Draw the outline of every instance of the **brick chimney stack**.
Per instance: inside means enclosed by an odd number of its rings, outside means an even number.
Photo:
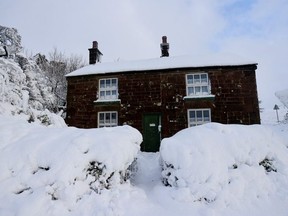
[[[88,49],[89,51],[89,64],[97,64],[95,63],[100,62],[101,58],[101,57],[103,54],[99,51],[98,47],[98,43],[97,41],[93,41],[92,46],[93,47]]]
[[[161,52],[161,57],[169,57],[169,43],[167,43],[167,36],[162,36],[162,43],[160,44]]]

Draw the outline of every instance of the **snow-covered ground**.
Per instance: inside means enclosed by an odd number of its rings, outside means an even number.
[[[288,215],[288,124],[277,122],[274,111],[268,113],[264,111],[262,115],[262,121],[267,122],[260,126],[223,125],[214,123],[184,130],[171,138],[163,140],[160,153],[149,153],[139,152],[139,145],[142,138],[139,132],[128,126],[106,129],[91,129],[87,130],[65,127],[59,125],[46,127],[35,122],[30,124],[22,115],[13,116],[4,114],[0,115],[0,216],[17,215],[26,216],[41,215],[106,215],[129,216],[164,215],[168,216],[177,215],[230,215]],[[169,186],[163,185],[163,177],[167,179],[168,175],[170,179]],[[129,170],[133,171],[131,178],[127,180]],[[166,164],[166,169],[162,171],[163,158]],[[135,157],[137,166],[131,166]]]

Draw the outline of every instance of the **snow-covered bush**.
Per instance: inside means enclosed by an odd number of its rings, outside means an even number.
[[[200,126],[189,128],[179,132],[171,138],[167,138],[162,141],[160,150],[163,166],[162,176],[164,185],[179,188],[184,188],[188,189],[192,196],[194,201],[201,201],[212,202],[216,200],[222,200],[222,203],[230,203],[236,200],[243,200],[247,197],[252,198],[267,197],[271,194],[275,194],[276,190],[287,190],[282,192],[287,194],[288,180],[288,168],[284,165],[288,163],[288,141],[278,136],[269,128],[259,125],[246,126],[242,125],[225,125],[214,123],[211,123]]]
[[[20,215],[50,215],[52,208],[54,212],[58,212],[53,215],[62,215],[77,209],[79,206],[83,205],[83,200],[88,199],[94,199],[96,194],[98,194],[105,190],[115,188],[127,180],[128,169],[139,151],[142,140],[141,134],[135,129],[129,126],[125,126],[110,128],[94,129],[60,128],[49,128],[36,124],[30,124],[16,117],[6,117],[0,116],[0,135],[1,139],[0,146],[0,215],[12,215],[17,205],[17,211],[21,211]]]
[[[8,50],[8,54],[10,55],[15,54],[21,51],[22,48],[21,43],[21,37],[18,33],[17,29],[13,28],[5,27],[0,25],[0,46],[6,46]]]
[[[59,105],[61,105],[65,111],[64,103],[65,105],[67,87],[64,75],[84,65],[82,58],[75,56],[67,58],[60,52],[55,49],[49,62],[44,55],[38,54],[31,58],[22,53],[21,38],[16,29],[0,26],[0,114],[4,113],[3,109],[11,104],[13,107],[10,114],[26,114],[29,122],[39,121],[45,125],[49,125],[54,120],[49,118],[50,114],[38,115],[39,111],[47,113],[47,109],[51,112],[59,112]],[[10,113],[6,109],[5,114]],[[65,113],[62,113],[64,118]],[[8,57],[6,54],[8,50]]]
[[[0,57],[0,114],[6,114],[15,115],[19,114],[26,115],[29,122],[39,122],[45,125],[51,125],[54,119],[49,119],[52,115],[47,112],[56,112],[57,108],[57,98],[50,85],[49,84],[49,80],[44,71],[40,68],[35,59],[28,58],[24,54],[20,52],[22,48],[21,45],[21,38],[16,29],[0,26],[0,46],[2,50],[7,48],[9,54],[8,57]],[[64,120],[61,124],[65,125]],[[53,116],[59,118],[61,116]],[[60,121],[60,119],[56,121]]]
[[[57,124],[57,126],[65,126],[65,122],[60,115],[53,114],[52,111],[55,110],[56,102],[55,95],[51,94],[51,89],[47,85],[47,81],[45,77],[41,72],[39,68],[34,61],[30,60],[19,54],[17,54],[15,59],[8,59],[0,58],[0,114],[11,115],[19,115],[26,116],[27,122],[38,122],[47,126],[50,125]]]
[[[52,111],[55,110],[56,106],[56,96],[52,93],[51,88],[48,84],[48,80],[45,76],[44,74],[34,60],[30,60],[23,55],[17,53],[15,61],[18,62],[23,72],[26,76],[25,84],[26,84],[25,88],[29,93],[29,104],[32,108],[40,110],[47,109]]]

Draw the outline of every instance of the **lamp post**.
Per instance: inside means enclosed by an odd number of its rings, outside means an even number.
[[[279,108],[277,104],[276,103],[273,109],[276,110],[277,122],[279,122],[279,118],[278,113]]]

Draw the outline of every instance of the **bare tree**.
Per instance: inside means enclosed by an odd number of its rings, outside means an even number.
[[[65,76],[66,74],[85,66],[85,62],[84,62],[82,57],[75,55],[71,55],[70,57],[66,57],[64,53],[60,51],[59,52],[57,48],[54,48],[49,54],[49,59],[48,61],[45,55],[37,54],[36,61],[37,63],[44,72],[46,75],[49,81],[48,85],[52,87],[52,92],[56,95],[57,99],[57,102],[58,106],[65,104],[67,91],[67,84]]]

